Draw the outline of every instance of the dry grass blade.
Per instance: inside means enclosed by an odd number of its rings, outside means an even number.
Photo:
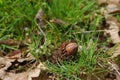
[[[116,44],[116,45],[107,51],[107,54],[111,56],[111,58],[115,58],[119,56],[120,54],[120,44]]]
[[[12,46],[16,46],[20,45],[21,46],[25,46],[26,45],[24,41],[18,41],[11,39],[7,39],[9,40],[0,40],[0,46],[2,44]]]
[[[35,19],[39,26],[43,28],[45,28],[46,22],[45,24],[44,15],[45,17],[44,12],[41,8],[36,15]]]
[[[120,80],[120,74],[119,70],[120,70],[119,66],[116,64],[111,60],[107,60],[108,63],[113,71],[115,71],[115,73],[117,80]]]

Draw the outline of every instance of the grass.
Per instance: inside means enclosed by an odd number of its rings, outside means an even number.
[[[96,43],[94,43],[92,41],[88,42],[85,46],[85,44],[81,46],[83,46],[83,49],[78,52],[78,56],[79,56],[77,60],[78,61],[74,61],[70,60],[69,62],[67,61],[61,62],[63,63],[58,63],[57,65],[51,64],[53,63],[48,62],[48,66],[50,69],[50,71],[57,73],[57,74],[62,76],[63,77],[59,80],[63,80],[63,78],[67,78],[73,80],[80,80],[80,73],[84,72],[88,74],[94,71],[95,70],[97,61],[96,61],[98,56],[96,55],[95,54],[96,47]],[[90,45],[93,45],[91,48]],[[86,49],[87,47],[87,51]]]
[[[13,1],[11,0],[9,1],[3,1],[1,5],[0,3],[1,9],[0,7],[1,12],[0,17],[1,18],[0,23],[1,23],[0,26],[1,26],[0,28],[1,32],[0,36],[2,39],[11,38],[16,38],[20,40],[24,39],[25,36],[24,35],[25,31],[24,33],[24,28],[27,27],[29,28],[27,29],[34,29],[35,27],[34,20],[33,21],[35,14],[39,8],[40,4],[39,6],[39,3],[37,4],[33,3],[32,5],[32,1],[27,1],[25,0],[21,1],[17,0]],[[38,3],[39,1],[39,0],[37,1]]]
[[[97,65],[97,60],[101,55],[101,51],[97,51],[98,39],[100,33],[99,32],[87,33],[83,33],[86,31],[90,31],[97,30],[99,25],[102,21],[102,15],[100,15],[100,11],[97,9],[99,8],[97,3],[93,0],[53,0],[49,3],[48,3],[43,0],[34,0],[36,1],[28,0],[7,0],[9,1],[0,0],[0,40],[12,39],[21,41],[29,39],[33,42],[30,44],[28,44],[30,50],[33,55],[38,59],[42,54],[46,54],[50,55],[52,50],[58,47],[61,43],[65,41],[69,41],[72,39],[76,39],[77,41],[79,46],[82,46],[82,49],[79,48],[77,61],[71,61],[73,60],[61,62],[63,63],[54,64],[48,61],[46,64],[51,72],[52,72],[60,76],[58,80],[63,80],[61,79],[66,78],[72,80],[81,80],[80,73],[80,72],[84,72],[88,74],[89,74],[93,73],[96,69]],[[45,44],[41,46],[43,48],[39,48],[38,45],[42,37],[43,36],[39,34],[40,31],[35,23],[34,19],[37,12],[41,7],[44,11],[47,17],[46,22],[47,27],[44,32],[46,35],[46,40]],[[57,25],[53,23],[50,22],[50,20],[55,19],[55,18],[60,19],[66,22],[68,24],[61,25]],[[1,45],[0,48],[1,50],[12,49],[18,49],[18,46],[11,46]],[[74,25],[77,25],[77,28],[74,27]],[[80,32],[79,34],[77,33]]]

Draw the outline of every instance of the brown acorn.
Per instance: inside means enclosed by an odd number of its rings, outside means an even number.
[[[69,43],[68,43],[65,48],[67,56],[68,55],[72,55],[76,53],[77,53],[78,47],[77,43],[73,42]]]

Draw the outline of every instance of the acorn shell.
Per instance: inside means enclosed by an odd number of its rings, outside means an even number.
[[[68,43],[65,48],[65,49],[67,53],[65,54],[70,55],[77,53],[78,47],[77,43]]]

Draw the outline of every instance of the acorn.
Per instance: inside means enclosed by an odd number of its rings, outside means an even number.
[[[77,43],[73,42],[69,43],[68,43],[65,48],[66,52],[67,55],[71,55],[76,54],[78,50],[78,46]]]

